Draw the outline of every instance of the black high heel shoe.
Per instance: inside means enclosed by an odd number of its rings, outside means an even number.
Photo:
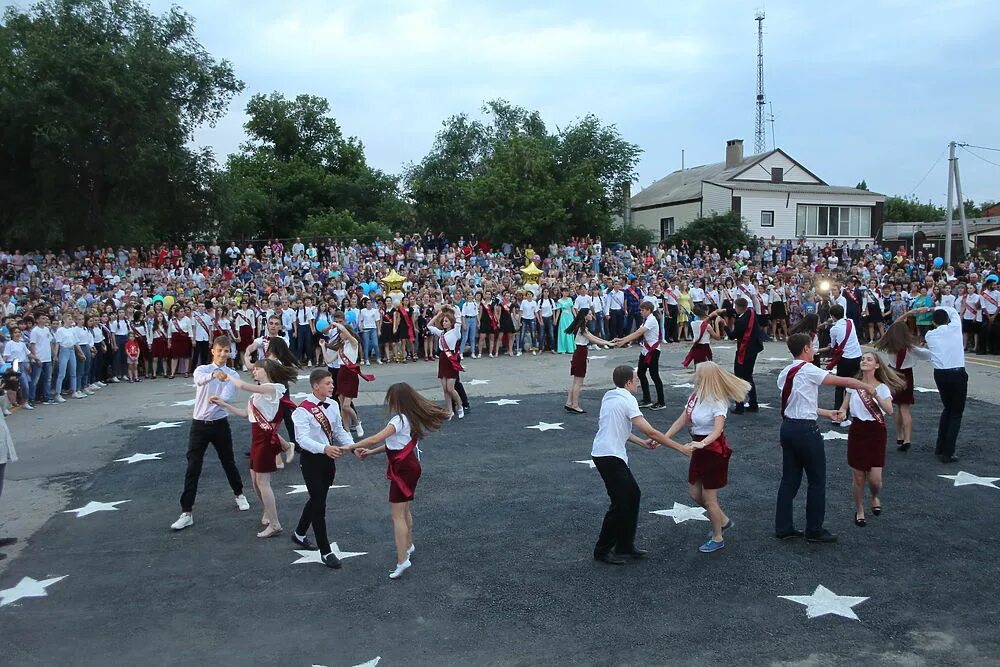
[[[854,519],[854,521],[855,525],[859,527],[864,527],[866,526],[866,522],[865,518],[859,518],[856,513]]]
[[[898,445],[897,450],[901,452],[905,452],[909,450],[911,446],[911,442],[905,442]]]
[[[878,516],[882,513],[882,509],[880,504],[879,506],[873,506],[871,507],[871,511],[873,515]]]

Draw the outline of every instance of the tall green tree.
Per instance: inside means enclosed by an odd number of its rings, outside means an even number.
[[[183,238],[210,225],[214,161],[210,151],[187,146],[196,128],[220,119],[232,97],[244,88],[228,62],[213,59],[196,39],[192,18],[176,7],[158,16],[136,0],[42,0],[25,10],[9,6],[0,23],[0,202],[0,224],[14,242],[34,246],[86,243],[139,242]]]

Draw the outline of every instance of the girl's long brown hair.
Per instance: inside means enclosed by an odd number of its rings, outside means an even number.
[[[888,365],[884,359],[878,354],[874,352],[867,352],[864,354],[871,354],[879,364],[874,373],[875,379],[879,382],[888,386],[892,392],[896,392],[900,391],[906,387],[906,382],[902,375]],[[864,371],[859,371],[856,377],[863,380],[864,375]]]
[[[877,350],[891,354],[895,354],[901,350],[917,346],[918,342],[916,337],[905,320],[900,320],[893,323],[882,337],[872,345]]]
[[[298,372],[297,368],[288,366],[275,359],[267,358],[255,362],[254,366],[263,368],[272,382],[282,384],[286,384],[296,381],[298,376]]]
[[[385,404],[389,412],[405,416],[409,423],[412,436],[418,440],[423,438],[425,433],[439,429],[447,417],[447,413],[440,407],[422,396],[411,386],[404,382],[392,384],[388,389],[385,398]]]

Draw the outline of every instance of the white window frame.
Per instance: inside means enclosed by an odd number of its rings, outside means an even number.
[[[837,204],[816,204],[798,203],[796,213],[796,237],[843,238],[866,238],[871,237],[871,222],[872,206],[849,206]],[[826,233],[820,233],[819,221],[824,215],[827,219]]]

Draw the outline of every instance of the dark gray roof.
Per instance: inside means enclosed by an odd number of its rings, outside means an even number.
[[[676,171],[655,182],[632,197],[630,201],[632,209],[697,199],[702,196],[702,181],[719,181],[724,180],[742,171],[757,161],[776,151],[770,151],[766,153],[746,157],[734,167],[726,170],[724,162],[709,164]]]
[[[744,181],[709,181],[715,184],[735,189],[746,190],[828,194],[844,194],[867,195],[884,199],[885,195],[880,193],[862,190],[853,187],[843,186],[832,186],[821,184],[787,183],[754,182]]]
[[[883,236],[890,239],[899,238],[903,234],[909,235],[916,231],[921,231],[929,237],[944,237],[946,229],[946,221],[924,222],[890,222],[886,221],[883,228]],[[967,219],[967,224],[970,235],[994,231],[1000,228],[1000,216]],[[953,221],[952,238],[961,238],[961,222],[957,215]]]

